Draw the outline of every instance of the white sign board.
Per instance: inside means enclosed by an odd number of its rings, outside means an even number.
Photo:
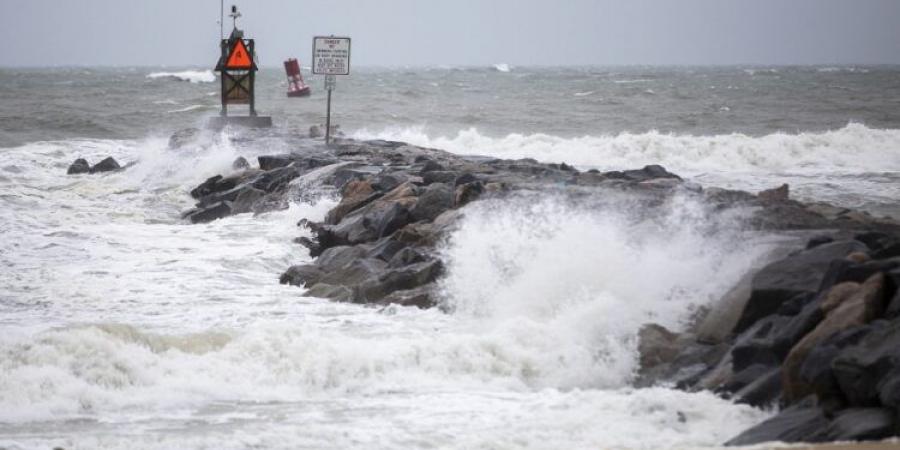
[[[350,67],[350,55],[351,39],[348,37],[331,37],[318,36],[313,39],[312,73],[322,75],[349,75]]]

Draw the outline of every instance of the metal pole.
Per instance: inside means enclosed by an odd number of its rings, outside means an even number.
[[[327,90],[327,102],[326,125],[326,130],[325,139],[326,145],[329,145],[330,141],[331,128],[330,124],[331,120],[331,101],[332,89],[329,87]]]
[[[220,41],[225,38],[224,37],[224,0],[220,0],[220,22],[219,20],[220,28]]]

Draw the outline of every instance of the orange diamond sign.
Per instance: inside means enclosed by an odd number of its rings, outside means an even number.
[[[236,39],[234,44],[228,57],[225,64],[225,69],[246,69],[248,70],[252,68],[252,61],[249,53],[242,39]]]

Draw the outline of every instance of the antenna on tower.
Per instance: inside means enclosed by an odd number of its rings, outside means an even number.
[[[218,23],[219,23],[220,27],[220,40],[224,39],[224,6],[224,0],[220,0],[220,19]]]
[[[238,10],[236,5],[232,5],[231,8],[231,14],[228,15],[233,18],[233,26],[236,30],[236,22],[237,18],[241,17],[241,13]]]

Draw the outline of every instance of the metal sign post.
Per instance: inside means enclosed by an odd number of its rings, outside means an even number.
[[[334,75],[326,75],[325,80],[325,88],[327,92],[326,124],[325,140],[327,146],[330,143],[331,131],[331,102],[332,92],[336,85],[336,79]]]
[[[325,75],[325,88],[327,92],[326,123],[325,141],[327,146],[330,142],[331,136],[331,97],[336,85],[336,75],[349,75],[350,69],[350,50],[351,38],[330,36],[326,37],[318,36],[313,38],[312,74]]]

